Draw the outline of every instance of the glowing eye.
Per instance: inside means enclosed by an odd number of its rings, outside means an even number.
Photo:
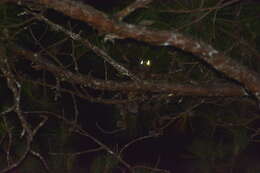
[[[140,64],[142,64],[140,65],[144,64],[144,60],[141,60]]]
[[[152,65],[151,64],[150,60],[147,60],[146,65],[148,66]]]

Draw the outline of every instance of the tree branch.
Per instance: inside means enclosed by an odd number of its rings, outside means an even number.
[[[123,20],[123,18],[124,18],[133,12],[140,8],[144,8],[149,4],[153,2],[153,0],[136,0],[136,1],[132,3],[128,6],[122,10],[118,12],[115,16],[119,21]]]
[[[39,3],[62,13],[73,18],[87,23],[91,25],[98,30],[102,32],[115,34],[120,38],[131,38],[137,40],[146,42],[154,45],[163,46],[172,46],[183,50],[189,52],[203,60],[214,67],[217,70],[223,73],[227,76],[243,84],[245,88],[249,90],[258,97],[260,97],[260,75],[244,66],[238,63],[227,56],[224,53],[220,52],[207,43],[193,39],[180,33],[175,31],[165,30],[159,30],[149,29],[145,27],[134,25],[116,21],[110,18],[102,12],[88,5],[81,3],[69,0],[35,0],[34,3]],[[5,2],[18,2],[18,0],[5,0]],[[21,0],[19,2],[25,3],[29,0]]]
[[[230,84],[201,85],[200,85],[176,84],[161,81],[129,82],[119,82],[108,80],[104,80],[98,79],[88,75],[76,74],[66,69],[57,66],[48,60],[41,57],[36,53],[12,46],[12,51],[21,57],[21,56],[26,59],[36,64],[32,67],[38,70],[46,70],[50,72],[57,77],[64,81],[68,82],[72,84],[77,84],[82,86],[91,88],[99,90],[120,91],[128,92],[131,91],[157,92],[160,93],[169,93],[168,97],[175,96],[243,96],[246,94],[243,88],[236,85]]]

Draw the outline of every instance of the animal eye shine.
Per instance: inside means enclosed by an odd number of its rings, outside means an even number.
[[[141,60],[140,63],[141,65],[146,66],[151,66],[151,60]]]
[[[151,65],[151,61],[149,60],[147,60],[146,65],[149,66]]]

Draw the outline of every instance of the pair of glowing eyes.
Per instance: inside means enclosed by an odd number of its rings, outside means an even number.
[[[151,60],[141,60],[140,63],[142,65],[147,66],[151,66]]]

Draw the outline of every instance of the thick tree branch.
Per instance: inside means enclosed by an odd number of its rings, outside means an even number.
[[[236,62],[229,57],[220,52],[214,48],[210,45],[204,42],[195,40],[180,33],[175,31],[147,29],[146,27],[138,26],[121,22],[118,22],[110,18],[105,14],[88,5],[73,1],[69,0],[35,0],[34,3],[39,3],[62,13],[75,19],[88,23],[98,30],[107,33],[111,33],[116,35],[120,38],[130,38],[149,43],[154,45],[163,46],[171,46],[179,48],[187,52],[189,52],[202,59],[212,66],[217,70],[223,73],[227,76],[241,83],[248,89],[258,97],[260,94],[260,75],[244,66]],[[17,0],[5,0],[5,2],[18,2]],[[26,3],[29,0],[20,0],[19,2]]]
[[[115,16],[119,21],[123,20],[123,18],[124,18],[133,12],[140,8],[144,8],[149,4],[153,2],[153,0],[136,0],[136,1],[132,3],[122,10],[118,12]]]
[[[169,93],[169,96],[244,96],[246,92],[242,88],[236,85],[227,84],[203,85],[198,86],[185,84],[174,84],[166,82],[159,81],[147,82],[149,81],[141,82],[143,81],[137,82],[119,82],[108,80],[103,80],[99,79],[89,76],[80,74],[76,74],[66,69],[64,69],[55,65],[51,62],[41,57],[36,53],[31,52],[21,48],[13,47],[12,51],[18,55],[18,56],[22,57],[31,61],[35,64],[33,67],[40,70],[44,69],[50,72],[54,75],[62,80],[73,84],[77,84],[82,86],[100,90],[119,91],[139,91],[150,92]]]

